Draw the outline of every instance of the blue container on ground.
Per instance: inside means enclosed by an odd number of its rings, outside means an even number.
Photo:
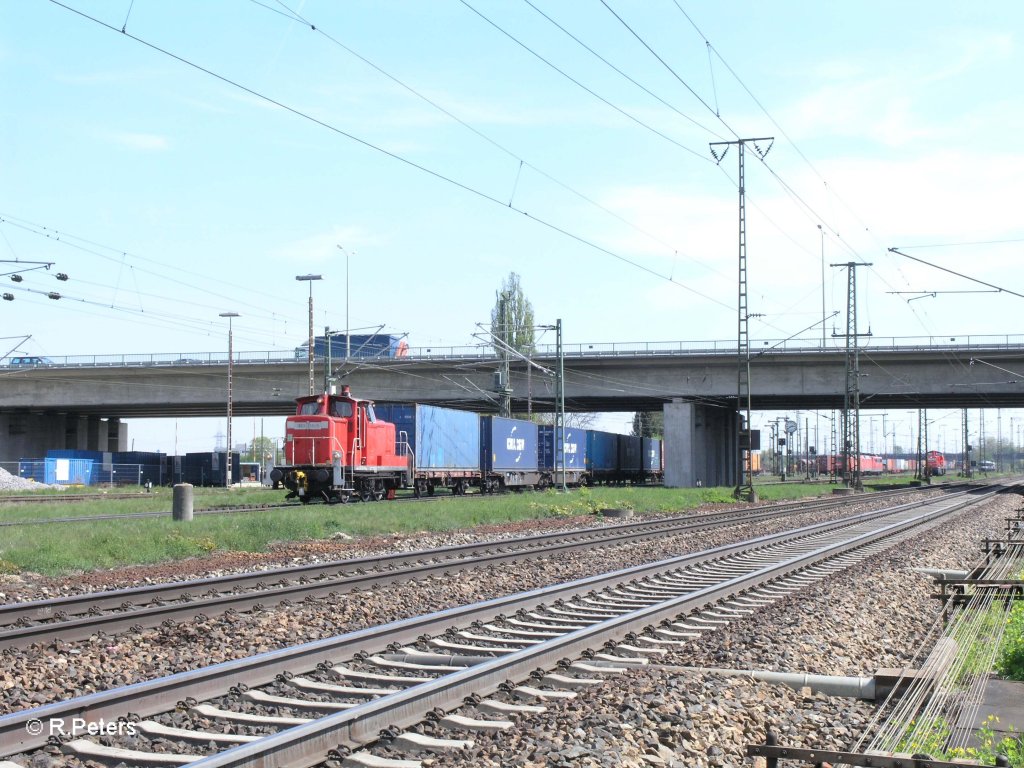
[[[518,471],[529,472],[538,470],[538,426],[532,422],[495,416],[482,416],[481,421],[482,465],[484,472]]]
[[[615,471],[618,463],[618,434],[610,433],[590,429],[587,433],[587,444],[586,457],[589,464],[589,469],[593,472],[604,472],[609,473]]]
[[[45,460],[45,480],[46,484],[67,485],[92,485],[94,481],[95,470],[97,465],[94,459],[53,457],[47,456]]]
[[[183,482],[198,486],[219,487],[225,485],[226,453],[220,450],[219,452],[188,453],[183,457],[182,466]],[[232,466],[231,479],[232,484],[238,483],[240,479],[239,453],[231,452],[231,459]]]
[[[63,449],[51,449],[46,452],[45,458],[74,459],[86,459],[96,461],[103,461],[105,457],[110,457],[109,453],[93,450]]]
[[[662,470],[662,456],[663,444],[660,439],[646,437],[642,439],[643,441],[643,469],[645,473],[660,473]]]
[[[587,466],[587,430],[576,428],[564,428],[564,469],[584,471]],[[552,425],[540,425],[538,429],[539,439],[539,465],[542,470],[556,470],[555,441],[554,437],[555,429]]]
[[[394,424],[396,428],[396,440],[406,439],[414,453],[416,469],[435,471],[473,471],[479,469],[480,455],[480,433],[479,418],[476,413],[422,404],[374,404],[374,410],[378,419]]]

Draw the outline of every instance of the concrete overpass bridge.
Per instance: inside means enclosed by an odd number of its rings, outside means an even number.
[[[125,418],[219,416],[226,413],[228,364],[225,353],[173,354],[54,357],[41,366],[0,366],[0,462],[41,455],[51,447],[122,450],[126,442]],[[663,410],[666,416],[666,453],[683,456],[680,485],[700,479],[706,484],[732,484],[735,472],[737,358],[735,342],[660,342],[656,343],[565,345],[566,408],[575,411]],[[1024,335],[955,337],[871,338],[859,351],[862,409],[1024,407]],[[497,410],[494,377],[500,362],[488,347],[411,349],[407,358],[361,358],[335,362],[334,369],[357,395],[381,401],[417,401],[490,412]],[[756,410],[805,410],[842,408],[846,377],[846,348],[801,340],[753,342],[751,360],[752,407]],[[287,352],[237,353],[233,366],[232,408],[237,416],[290,415],[295,397],[308,393],[308,363]],[[510,379],[515,412],[553,410],[555,377],[524,362],[512,362]],[[554,370],[554,349],[541,347],[534,359],[539,366]],[[324,361],[316,359],[314,377],[318,390],[324,382]]]

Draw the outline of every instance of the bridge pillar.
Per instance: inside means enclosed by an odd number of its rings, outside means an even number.
[[[0,462],[16,462],[21,459],[42,459],[48,449],[55,448],[63,448],[66,443],[68,431],[68,419],[62,414],[33,414],[21,412],[0,413]],[[16,475],[16,470],[9,467],[4,468]]]
[[[128,424],[121,422],[119,418],[114,417],[107,420],[107,441],[106,446],[100,448],[100,450],[114,452],[122,452],[128,450],[128,442],[127,438]]]
[[[21,459],[42,459],[50,449],[58,449],[110,451],[125,451],[127,444],[127,425],[116,418],[105,420],[95,416],[82,416],[71,414],[9,412],[0,414],[0,462],[16,462]]]
[[[668,403],[663,406],[664,424],[665,486],[671,487],[721,486],[728,487],[735,486],[737,479],[737,457],[738,415],[728,408],[714,407],[681,401]]]

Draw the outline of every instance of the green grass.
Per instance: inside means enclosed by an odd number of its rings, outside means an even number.
[[[8,521],[90,516],[110,514],[170,511],[172,504],[172,490],[168,488],[156,488],[150,493],[140,490],[129,498],[109,498],[107,494],[122,494],[124,490],[77,489],[67,492],[44,490],[16,494],[0,493],[0,520]],[[199,509],[279,503],[283,500],[282,492],[256,488],[227,489],[194,489],[194,509]],[[5,496],[36,496],[44,499],[69,494],[87,494],[89,498],[74,502],[61,501],[26,503],[5,503]]]
[[[592,513],[600,508],[627,507],[643,515],[681,512],[706,503],[732,503],[732,488],[671,489],[636,487],[601,487],[560,493],[553,491],[453,498],[444,495],[426,504],[383,503],[293,506],[286,509],[201,516],[185,524],[170,520],[171,493],[166,490],[133,498],[16,506],[0,504],[0,520],[19,520],[155,510],[166,511],[167,517],[0,527],[0,573],[35,572],[54,576],[89,570],[162,562],[222,551],[263,552],[273,543],[327,538],[340,531],[355,536],[449,530],[496,523]],[[226,491],[196,489],[195,508],[282,501],[283,491],[243,490]],[[834,486],[792,483],[757,487],[762,501],[830,494]]]

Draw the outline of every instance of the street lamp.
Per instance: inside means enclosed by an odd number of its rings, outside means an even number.
[[[227,442],[225,476],[225,488],[231,488],[233,463],[232,458],[232,420],[233,402],[232,398],[233,376],[233,335],[232,318],[241,316],[235,312],[223,312],[218,316],[228,318],[229,322],[228,347],[227,406]]]
[[[294,278],[298,281],[305,281],[309,283],[308,316],[308,356],[309,378],[309,395],[314,395],[314,356],[313,305],[312,282],[323,279],[321,275],[306,274],[308,275],[298,275]]]
[[[349,310],[350,303],[349,292],[349,270],[350,254],[342,245],[338,244],[337,248],[344,252],[346,257],[346,328],[345,332],[346,336],[346,353],[345,357],[347,365],[350,356],[350,333]],[[356,254],[353,250],[352,254]]]
[[[826,320],[825,311],[826,313],[825,272],[824,245],[824,233],[822,225],[818,223],[817,227],[820,233],[821,249],[821,271],[822,293],[822,349],[824,349],[826,344]]]

